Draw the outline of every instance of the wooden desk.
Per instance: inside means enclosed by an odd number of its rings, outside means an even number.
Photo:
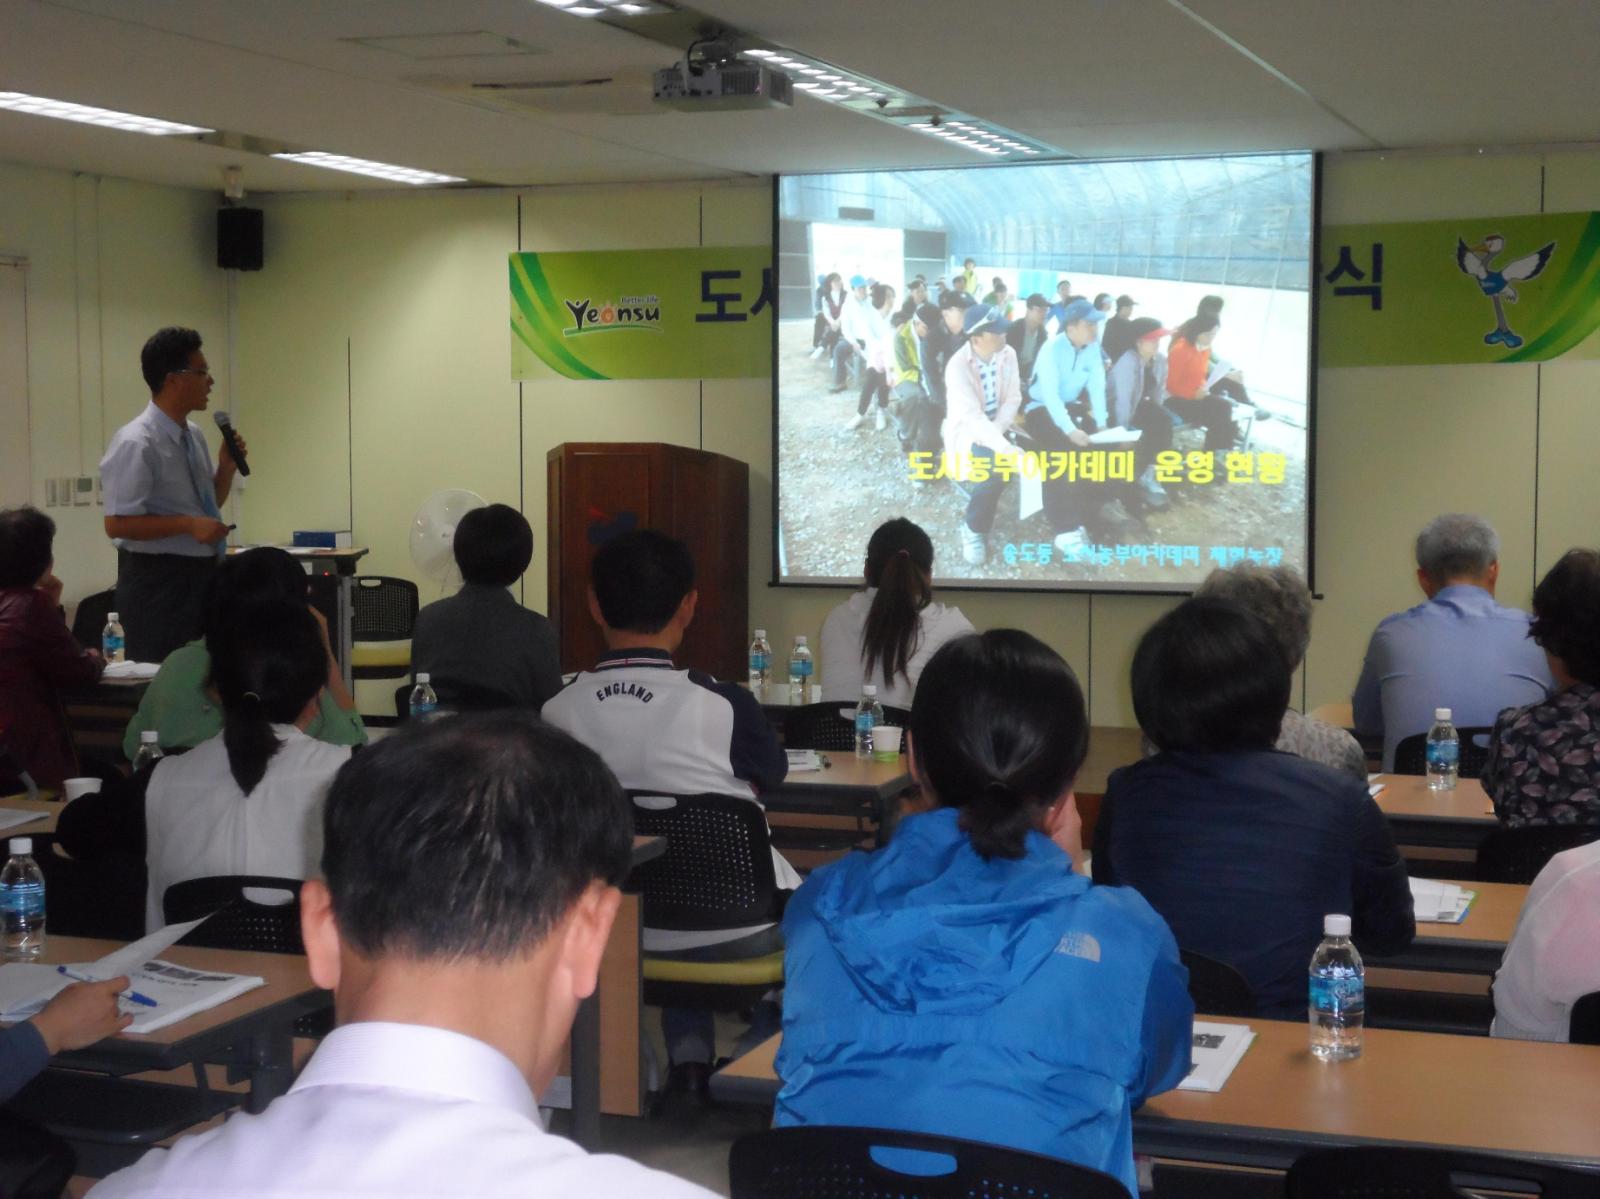
[[[0,831],[0,841],[15,837],[46,837],[55,835],[59,815],[65,805],[57,799],[29,800],[25,794],[0,798],[0,809],[24,810],[42,813],[44,817]],[[47,790],[42,790],[41,796],[54,794]]]
[[[62,692],[61,698],[73,744],[80,758],[119,763],[124,761],[123,740],[127,726],[133,717],[150,683],[149,679],[102,679],[91,686]]]
[[[327,1004],[329,995],[313,986],[304,956],[201,948],[174,945],[161,953],[161,959],[198,969],[260,976],[266,985],[168,1027],[146,1034],[119,1034],[87,1048],[57,1055],[51,1064],[119,1076],[153,1070],[171,1070],[201,1061],[224,1061],[243,1068],[251,1080],[247,1109],[257,1113],[289,1086],[291,1067],[289,1052],[290,1028],[296,1017]],[[42,961],[51,964],[91,962],[123,946],[121,942],[49,935]]]
[[[1368,959],[1366,965],[1376,968],[1422,970],[1467,974],[1493,974],[1498,968],[1529,890],[1526,885],[1460,881],[1456,885],[1478,892],[1463,922],[1458,924],[1418,923],[1416,937],[1411,946],[1394,956]]]
[[[762,803],[769,811],[854,816],[867,808],[881,826],[892,820],[892,801],[913,785],[904,755],[895,762],[857,759],[852,752],[827,751],[823,755],[831,765],[821,770],[789,774],[776,792],[762,796]]]
[[[1475,852],[1485,837],[1499,826],[1481,782],[1473,779],[1460,779],[1453,791],[1437,792],[1429,790],[1425,776],[1382,774],[1378,780],[1385,785],[1375,801],[1388,819],[1398,845],[1446,848]]]
[[[1220,1020],[1251,1025],[1258,1036],[1220,1093],[1172,1091],[1150,1100],[1134,1114],[1134,1151],[1173,1159],[1283,1169],[1309,1149],[1338,1145],[1377,1144],[1447,1147],[1540,1158],[1600,1168],[1600,1140],[1595,1134],[1592,1099],[1600,1090],[1600,1047],[1368,1029],[1362,1059],[1327,1065],[1310,1057],[1304,1022]],[[775,1037],[711,1077],[712,1095],[723,1102],[765,1106],[772,1104],[779,1086],[772,1064],[780,1039]]]

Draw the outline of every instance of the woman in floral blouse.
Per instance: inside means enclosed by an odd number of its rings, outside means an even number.
[[[1495,726],[1482,779],[1502,823],[1508,827],[1548,824],[1600,824],[1600,636],[1600,552],[1574,548],[1550,570],[1534,591],[1531,636],[1546,653],[1557,689],[1542,703],[1502,712]]]

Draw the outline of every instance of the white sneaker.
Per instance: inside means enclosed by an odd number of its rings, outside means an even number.
[[[1072,559],[1081,556],[1083,551],[1089,547],[1090,543],[1085,529],[1081,527],[1057,535],[1053,542],[1056,552],[1064,558]]]
[[[987,538],[985,534],[975,532],[963,523],[961,527],[963,560],[969,565],[980,566],[985,565],[987,558]]]
[[[874,407],[874,425],[875,431],[882,431],[886,429],[887,425],[883,407]]]
[[[845,431],[853,431],[860,428],[866,423],[867,419],[866,414],[858,414],[845,424]]]
[[[819,344],[813,350],[810,355],[810,359],[816,359],[821,357],[824,352],[824,347]]]

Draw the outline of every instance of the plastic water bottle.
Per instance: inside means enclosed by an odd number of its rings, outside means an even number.
[[[1347,915],[1327,915],[1324,919],[1324,938],[1315,952],[1309,968],[1309,1002],[1310,1048],[1312,1055],[1322,1061],[1349,1060],[1360,1056],[1362,1050],[1364,1017],[1364,968],[1360,955],[1350,940],[1351,918]]]
[[[132,763],[133,774],[152,767],[165,756],[160,748],[158,730],[143,730],[140,734],[140,744]]]
[[[749,651],[749,686],[753,694],[759,699],[764,697],[766,686],[770,680],[771,658],[771,648],[766,638],[766,629],[754,629],[754,636]]]
[[[110,612],[105,626],[102,631],[102,655],[106,664],[119,663],[125,661],[125,634],[117,612]]]
[[[9,960],[27,961],[39,958],[45,948],[46,929],[45,881],[41,871],[32,857],[32,838],[20,837],[9,841],[10,858],[0,870],[0,913],[3,917],[5,957]]]
[[[790,704],[801,704],[805,702],[804,695],[805,688],[814,672],[814,661],[805,635],[796,635],[789,659],[788,673],[789,699]]]
[[[877,687],[873,684],[865,684],[855,714],[855,756],[859,759],[871,759],[873,752],[873,729],[885,722],[885,713],[877,697]]]
[[[1436,791],[1451,791],[1456,785],[1460,750],[1458,733],[1452,722],[1452,711],[1448,708],[1437,708],[1435,712],[1435,722],[1428,732],[1426,742],[1426,769],[1429,789]]]
[[[436,714],[438,706],[438,698],[431,686],[429,672],[418,672],[415,676],[415,684],[409,696],[409,712],[411,720],[428,720]]]

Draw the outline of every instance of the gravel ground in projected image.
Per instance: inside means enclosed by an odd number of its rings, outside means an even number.
[[[785,578],[859,582],[867,538],[879,522],[902,514],[926,528],[935,545],[935,574],[942,579],[969,579],[1035,586],[1066,582],[1133,587],[1179,586],[1198,582],[1213,566],[1206,555],[1211,545],[1283,547],[1285,563],[1300,566],[1305,560],[1306,431],[1277,419],[1255,424],[1253,450],[1282,452],[1289,460],[1283,485],[1182,483],[1168,486],[1172,507],[1136,521],[1115,504],[1102,509],[1101,527],[1092,531],[1096,544],[1200,545],[1201,566],[1163,566],[1006,563],[1001,552],[1006,544],[1049,542],[1051,532],[1042,513],[1019,520],[1018,486],[1013,482],[1002,496],[985,567],[968,567],[961,558],[960,529],[967,498],[959,485],[948,480],[920,483],[911,480],[890,424],[885,431],[844,429],[856,409],[857,391],[829,394],[830,366],[826,359],[810,360],[812,322],[780,321],[778,350],[780,523],[788,569]],[[1180,434],[1177,449],[1200,447],[1198,430]]]

